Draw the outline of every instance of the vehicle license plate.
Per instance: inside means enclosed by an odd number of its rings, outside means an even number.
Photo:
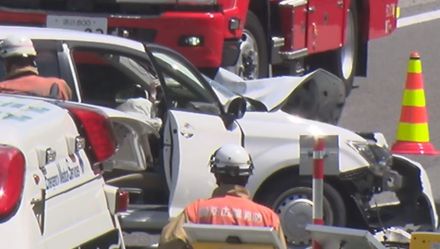
[[[69,16],[51,15],[47,15],[46,25],[47,27],[56,28],[69,29],[89,32],[96,33],[107,34],[107,19],[105,18],[94,17],[78,16]]]

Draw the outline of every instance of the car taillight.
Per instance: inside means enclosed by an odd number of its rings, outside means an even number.
[[[90,109],[78,106],[66,106],[69,111],[79,123],[86,138],[87,146],[88,151],[91,153],[91,159],[93,164],[99,163],[104,161],[109,158],[115,153],[116,149],[116,141],[113,134],[110,122],[105,115],[100,113],[98,110]]]
[[[21,151],[13,147],[5,145],[0,145],[0,219],[4,218],[11,214],[15,209],[20,201],[24,183],[25,164],[25,160],[24,156]]]
[[[117,198],[116,209],[117,212],[123,212],[127,211],[129,202],[129,193],[120,189],[117,194]]]

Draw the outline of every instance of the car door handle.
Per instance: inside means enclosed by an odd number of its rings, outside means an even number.
[[[181,129],[180,132],[181,135],[186,138],[190,138],[193,137],[194,133],[193,130],[194,130],[192,126],[188,123],[185,123]]]
[[[190,130],[181,130],[180,133],[183,137],[187,138],[191,138],[194,134],[195,133],[188,131]]]

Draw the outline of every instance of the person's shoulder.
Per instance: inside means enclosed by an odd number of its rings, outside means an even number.
[[[198,213],[199,208],[204,205],[205,199],[198,199],[186,205],[183,211],[187,217],[194,217],[194,215]]]
[[[278,218],[278,215],[270,208],[266,206],[255,202],[251,200],[252,203],[261,210],[268,214],[277,216]]]
[[[53,76],[37,76],[43,78],[49,81],[58,82],[65,82],[63,83],[67,82],[62,78],[57,77]]]
[[[43,82],[60,83],[65,83],[66,81],[62,78],[54,76],[50,76],[36,75],[28,75],[23,77],[23,78],[26,77],[29,79],[34,80],[38,80],[39,82]]]
[[[206,201],[206,199],[197,199],[193,201],[186,206],[186,209],[193,208],[198,206],[202,203]]]
[[[270,221],[273,227],[279,227],[280,223],[280,220],[278,214],[277,214],[270,208],[266,206],[256,203],[254,204],[258,205],[260,212],[264,215],[265,219],[271,220]]]

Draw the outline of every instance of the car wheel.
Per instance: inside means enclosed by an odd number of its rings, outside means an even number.
[[[264,31],[257,17],[251,12],[249,12],[246,21],[241,40],[240,49],[240,53],[237,61],[235,65],[226,68],[233,72],[241,77],[246,80],[261,78],[268,76],[267,45],[265,36]]]
[[[261,195],[261,203],[272,208],[279,216],[281,221],[283,230],[288,244],[292,246],[305,246],[311,243],[311,237],[305,229],[306,225],[312,223],[313,202],[312,201],[312,179],[299,177],[291,179],[276,182],[278,183],[271,187],[269,191]],[[345,226],[347,219],[347,213],[342,196],[330,185],[324,182],[324,195],[323,206],[324,222],[326,225]]]

